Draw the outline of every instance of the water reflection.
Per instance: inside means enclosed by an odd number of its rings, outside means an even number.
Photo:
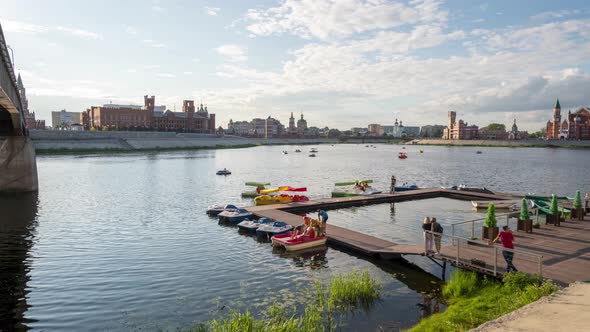
[[[305,267],[309,268],[312,270],[324,268],[328,268],[328,260],[326,255],[328,248],[325,246],[318,248],[313,248],[291,252],[287,251],[283,248],[279,247],[273,247],[273,253],[283,258],[288,258],[293,260],[295,266],[300,268]]]
[[[0,254],[0,310],[0,331],[23,331],[28,330],[26,323],[31,322],[23,317],[28,308],[27,297],[27,284],[30,280],[30,273],[31,263],[30,252],[35,234],[38,200],[37,194],[20,194],[16,195],[0,195]]]

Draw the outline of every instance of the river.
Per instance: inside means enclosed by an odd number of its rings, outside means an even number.
[[[374,187],[388,190],[390,175],[395,174],[399,181],[425,187],[449,186],[463,183],[502,192],[573,195],[575,191],[590,192],[590,151],[543,148],[492,148],[407,146],[407,160],[397,159],[401,146],[381,144],[371,146],[344,144],[313,146],[319,149],[317,158],[309,158],[307,152],[312,146],[265,146],[242,149],[130,154],[38,157],[39,194],[0,196],[0,330],[87,331],[168,330],[189,327],[199,322],[221,317],[231,310],[261,310],[270,300],[293,301],[298,291],[316,279],[325,280],[335,273],[343,273],[353,269],[368,269],[383,285],[383,297],[372,309],[343,317],[344,330],[366,330],[408,328],[424,316],[444,308],[433,295],[439,287],[437,278],[405,264],[373,261],[331,248],[319,253],[296,256],[273,253],[269,244],[238,234],[236,227],[222,226],[204,213],[207,206],[216,203],[238,202],[250,205],[252,201],[239,197],[246,181],[270,181],[274,185],[307,186],[310,198],[329,196],[334,183],[362,178],[375,180]],[[444,224],[481,215],[470,209],[470,202],[438,198],[434,199],[330,211],[329,222],[397,242],[414,243],[420,241],[420,222],[424,215],[435,215]],[[226,167],[232,171],[231,176],[216,176],[214,171]]]

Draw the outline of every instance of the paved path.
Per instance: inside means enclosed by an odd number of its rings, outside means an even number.
[[[472,330],[477,332],[500,331],[514,332],[529,331],[541,332],[546,331],[550,332],[561,331],[588,331],[590,327],[590,283],[583,283],[577,282],[551,296],[543,298],[520,309],[492,321],[486,323],[477,328]]]

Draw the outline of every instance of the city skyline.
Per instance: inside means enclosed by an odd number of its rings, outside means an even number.
[[[42,119],[50,119],[51,111],[64,110],[80,112],[91,106],[111,102],[119,104],[141,104],[140,95],[160,95],[160,101],[170,109],[180,106],[184,97],[208,104],[215,111],[219,124],[234,119],[272,116],[282,120],[303,111],[310,122],[340,129],[373,123],[390,124],[396,116],[413,125],[444,124],[448,111],[457,111],[457,116],[482,126],[492,122],[511,123],[516,116],[521,127],[532,132],[544,127],[556,98],[560,99],[564,112],[589,105],[585,92],[590,89],[590,60],[585,56],[590,50],[590,35],[585,28],[590,22],[590,6],[581,1],[565,1],[557,3],[522,2],[418,1],[287,1],[253,2],[130,2],[123,4],[108,1],[104,4],[30,1],[17,2],[0,1],[0,21],[15,58],[15,67],[22,75],[31,108]]]

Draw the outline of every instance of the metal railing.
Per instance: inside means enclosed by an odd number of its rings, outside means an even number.
[[[476,237],[475,224],[478,222],[482,222],[485,220],[485,216],[480,218],[460,222],[452,223],[451,226],[451,232],[452,236],[458,236],[456,233],[456,229],[460,226],[467,224],[471,224],[471,239],[475,239]],[[498,219],[506,216],[506,225],[510,226],[510,219],[518,216],[520,212],[518,211],[507,212],[509,213],[497,214],[496,217]],[[529,210],[532,211],[533,209]]]
[[[522,261],[528,259],[537,265],[536,271],[541,279],[543,274],[543,256],[538,254],[518,249],[512,249],[501,247],[495,244],[489,245],[476,240],[469,239],[455,235],[451,235],[429,231],[423,231],[430,234],[434,237],[441,236],[441,243],[451,244],[454,251],[452,255],[447,255],[447,257],[451,257],[457,266],[466,265],[473,267],[477,266],[478,269],[482,269],[487,271],[497,277],[499,270],[499,261],[498,257],[505,251],[511,252]],[[482,257],[489,258],[494,262],[490,264],[492,268],[487,268],[487,259],[486,266],[481,266],[470,263],[465,263],[466,260],[477,260]],[[468,248],[471,253],[475,251],[479,255],[473,255],[465,254],[463,248]]]

